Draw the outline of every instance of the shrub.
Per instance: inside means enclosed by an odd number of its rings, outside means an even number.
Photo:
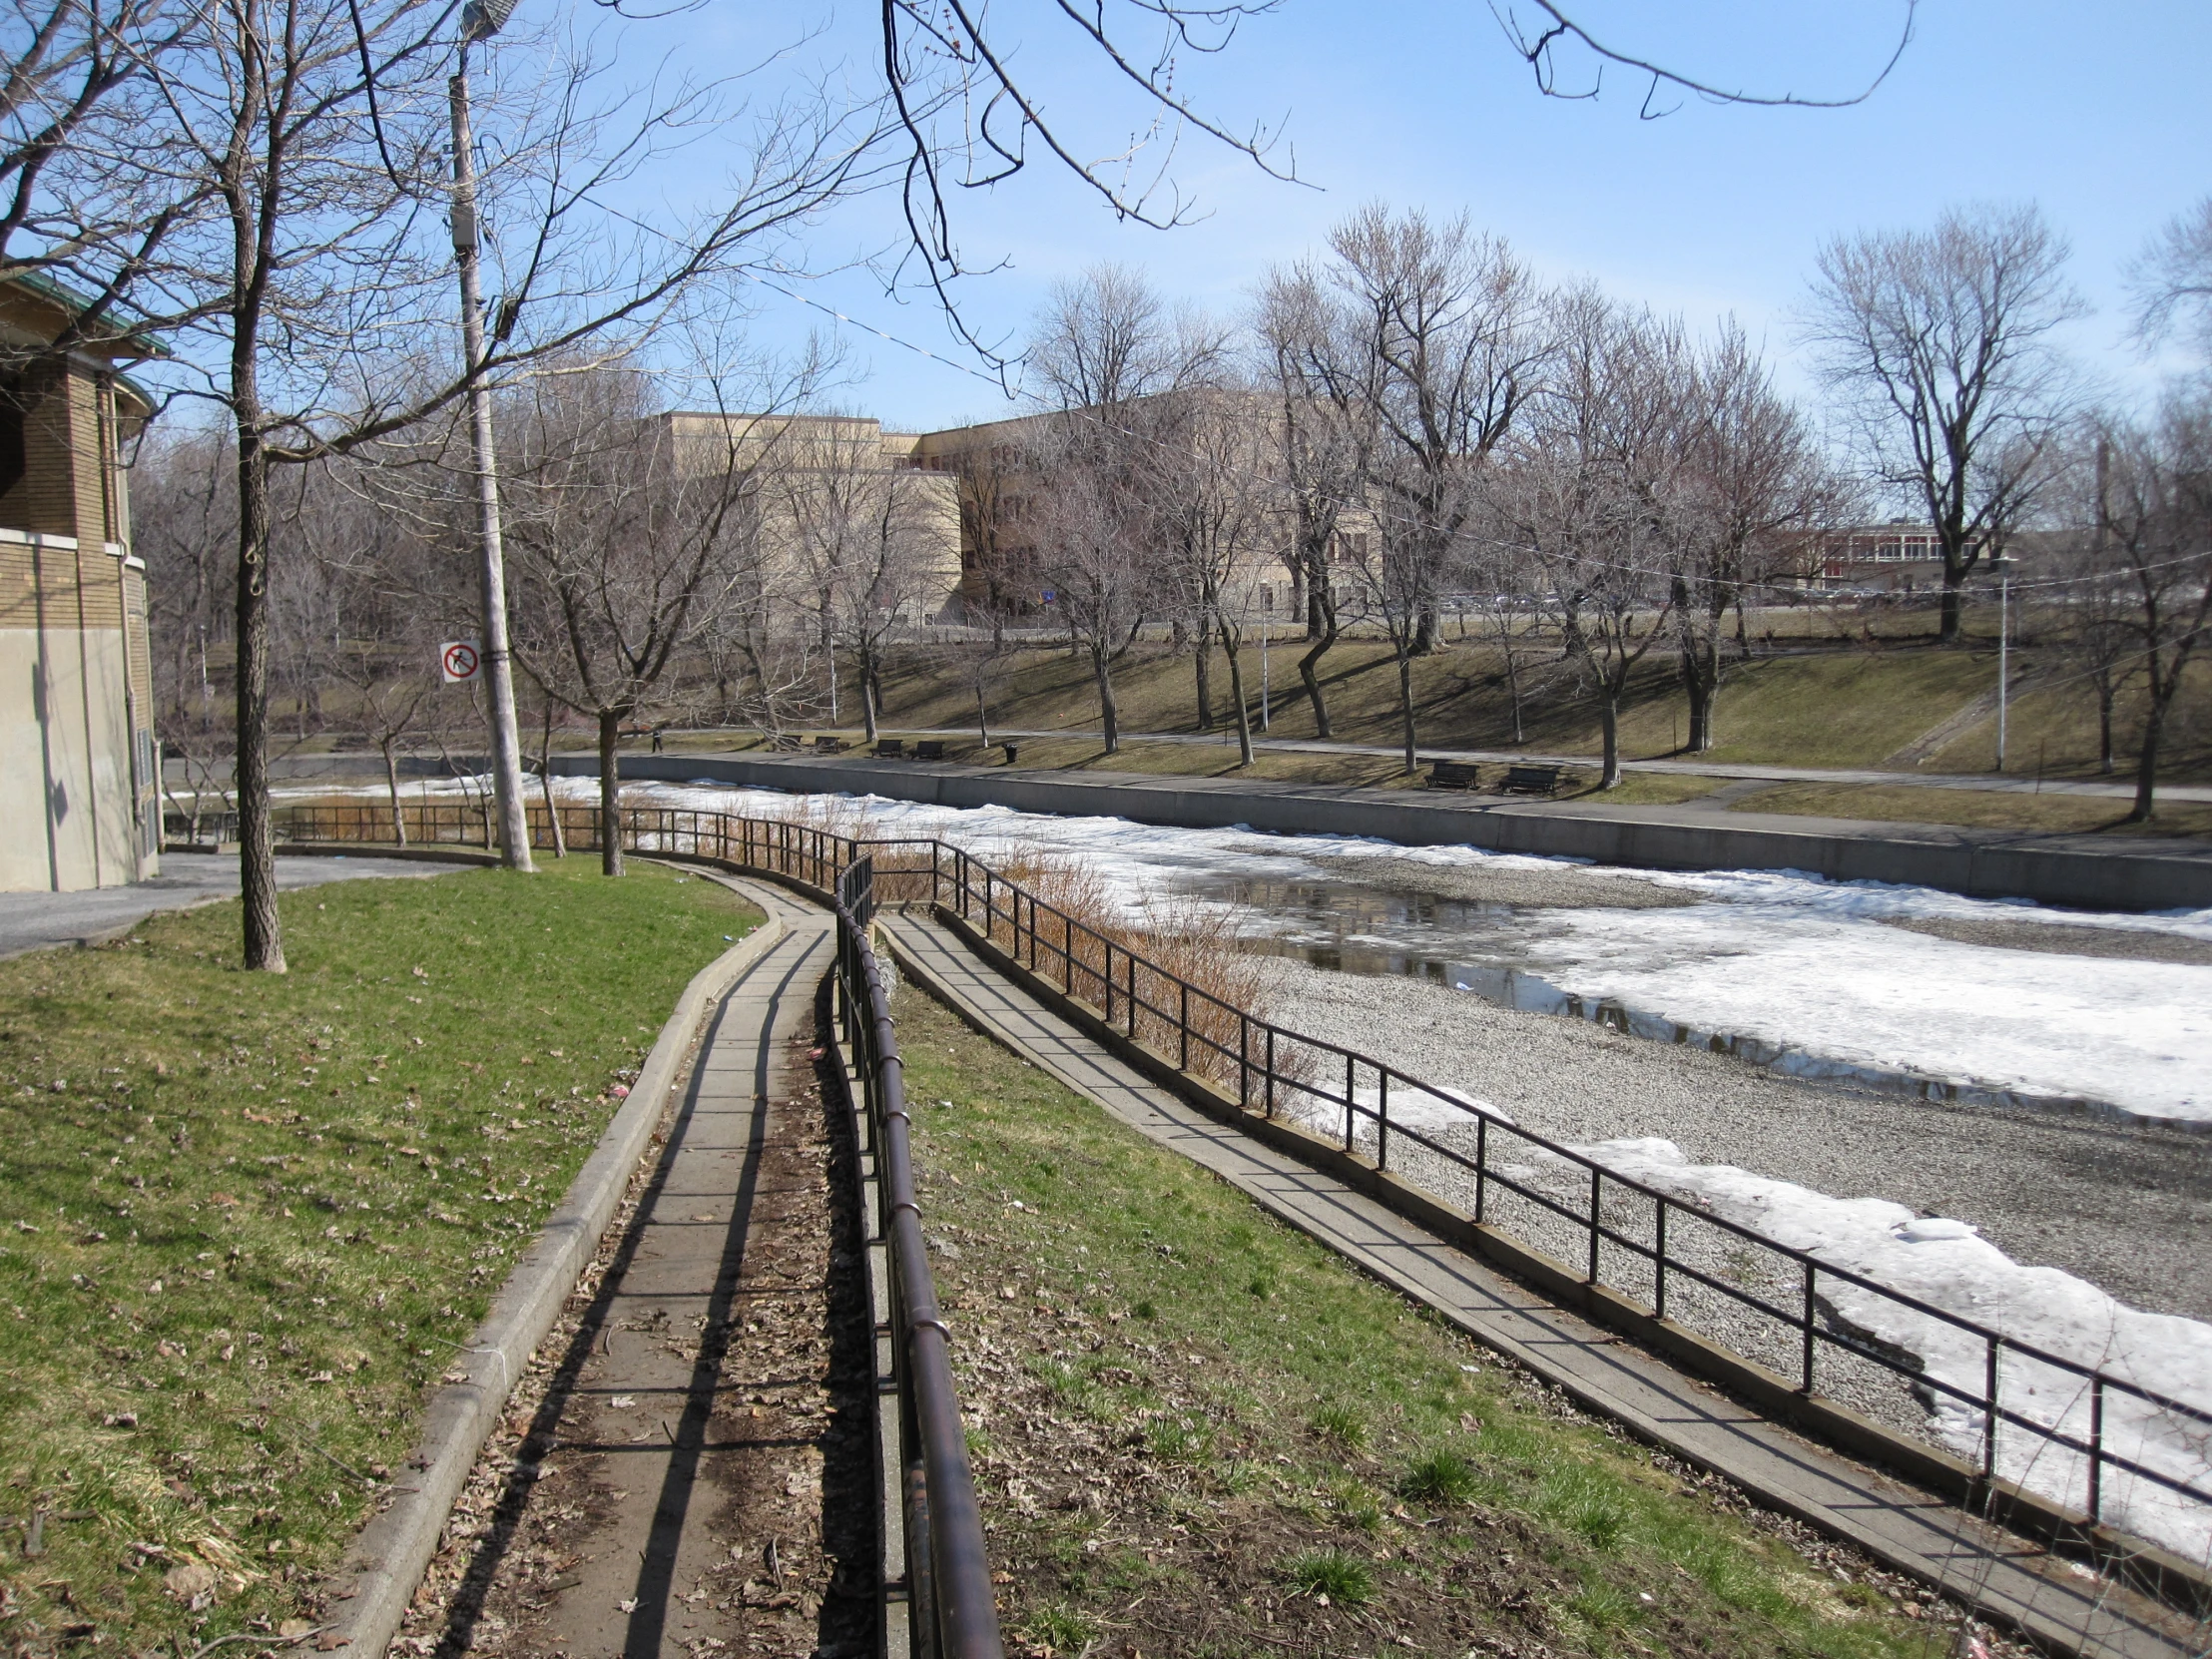
[[[1462,1504],[1471,1499],[1478,1485],[1476,1471],[1467,1458],[1450,1449],[1437,1449],[1424,1454],[1410,1465],[1400,1482],[1400,1491],[1407,1498],[1436,1506]]]
[[[1366,1445],[1369,1437],[1368,1423],[1356,1408],[1340,1402],[1328,1402],[1317,1408],[1310,1420],[1310,1426],[1318,1435],[1334,1441],[1347,1450],[1358,1450]]]
[[[1284,1566],[1285,1577],[1297,1593],[1311,1595],[1337,1605],[1356,1607],[1374,1599],[1375,1587],[1372,1571],[1364,1561],[1341,1550],[1314,1550],[1292,1557]]]

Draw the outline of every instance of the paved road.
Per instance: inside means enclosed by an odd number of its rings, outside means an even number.
[[[1936,775],[1870,769],[1825,769],[1687,760],[1622,760],[1626,772],[1780,783],[1796,782],[1909,787],[2017,794],[2049,794],[2133,801],[2134,783],[2051,780],[2013,774]],[[1423,745],[1418,752],[1423,758],[1494,764],[1595,768],[1596,756],[1437,748]],[[1382,761],[1397,759],[1398,747],[1255,736],[1256,751],[1364,756]],[[1123,733],[1124,740],[1233,749],[1234,731],[1225,734]],[[993,728],[995,737],[1020,740],[1081,739],[1103,742],[1103,733],[1094,730]],[[2158,799],[2171,803],[2212,803],[2212,786],[2161,785]],[[959,728],[912,729],[930,736],[965,738],[975,728]]]
[[[940,925],[908,914],[879,921],[901,966],[975,1024],[1149,1137],[1212,1170],[1268,1210],[1575,1396],[1697,1464],[1735,1479],[1769,1502],[2066,1653],[2165,1659],[2196,1650],[2184,1620],[2149,1601],[2070,1569],[2033,1546],[1913,1487],[1810,1443],[1574,1315],[1561,1311],[1349,1187],[1186,1105],[997,975]]]
[[[240,885],[237,857],[217,854],[165,852],[159,878],[138,884],[65,893],[33,892],[0,893],[0,959],[38,948],[97,940],[159,911],[179,909],[238,895]],[[372,857],[279,857],[276,867],[279,888],[287,890],[361,877],[430,877],[452,872],[453,864]]]

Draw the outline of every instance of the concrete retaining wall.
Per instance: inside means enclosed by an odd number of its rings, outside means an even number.
[[[1662,869],[1799,869],[1841,881],[1866,879],[1921,885],[1978,897],[2018,897],[2056,905],[2121,911],[2212,907],[2212,849],[2113,851],[2081,847],[2079,838],[1890,825],[1849,829],[1722,824],[1684,813],[1670,820],[1654,809],[1578,810],[1442,799],[1410,792],[1258,784],[1223,787],[1175,779],[1087,778],[1004,769],[794,757],[716,757],[624,756],[624,779],[681,783],[696,780],[805,793],[870,794],[961,809],[993,805],[1040,814],[1119,817],[1150,825],[1379,837],[1405,844],[1464,844],[1489,850],[1585,858],[1600,863]],[[596,756],[554,757],[555,775],[597,776]]]

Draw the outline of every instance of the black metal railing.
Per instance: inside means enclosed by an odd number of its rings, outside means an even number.
[[[2114,1474],[2145,1482],[2183,1509],[2212,1511],[2212,1474],[2201,1455],[2187,1472],[2154,1466],[2140,1449],[2156,1429],[2175,1447],[2212,1445],[2212,1412],[1957,1314],[1775,1238],[1517,1125],[1510,1117],[1361,1052],[1256,1017],[1049,902],[958,847],[930,839],[860,840],[803,824],[690,811],[624,810],[621,833],[632,851],[711,859],[768,871],[831,893],[846,870],[865,865],[867,902],[931,902],[960,917],[1019,964],[1096,1010],[1107,1025],[1181,1070],[1219,1086],[1245,1112],[1298,1121],[1358,1156],[1565,1264],[1583,1281],[1785,1377],[1804,1395],[1866,1411],[1868,1390],[1903,1387],[1977,1443],[1977,1501],[2008,1467],[2047,1494],[2055,1482],[2033,1467],[2048,1455],[2072,1459],[2055,1480],[2057,1500],[2098,1526],[2108,1523]],[[297,838],[345,838],[377,818],[375,809],[296,809]],[[563,809],[570,846],[597,846],[597,812]],[[551,844],[541,810],[533,835]]]
[[[867,933],[873,915],[875,871],[871,859],[862,855],[847,862],[835,878],[830,897],[837,918],[836,1014],[859,1084],[875,1160],[878,1229],[887,1243],[900,1422],[898,1456],[903,1496],[910,1626],[915,1654],[955,1659],[995,1659],[1001,1651],[992,1586],[951,1367],[948,1334],[937,1303],[917,1203],[901,1062],[884,984]]]

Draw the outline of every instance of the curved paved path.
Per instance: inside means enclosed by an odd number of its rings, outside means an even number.
[[[2166,1659],[2205,1652],[2205,1633],[2156,1603],[2115,1587],[1926,1493],[1801,1438],[1593,1325],[1556,1308],[1373,1201],[1188,1106],[1024,994],[972,954],[949,930],[909,913],[879,922],[902,969],[985,1031],[1141,1132],[1213,1171],[1276,1215],[1569,1393],[1693,1462],[1736,1481],[1764,1501],[2001,1620],[2054,1650],[2113,1659]]]
[[[874,1519],[865,1315],[848,1306],[853,1273],[834,1218],[840,1206],[816,1066],[810,1060],[820,987],[833,956],[831,917],[766,881],[725,881],[790,929],[729,991],[716,1011],[628,1219],[605,1250],[605,1274],[572,1305],[575,1334],[499,1484],[496,1524],[474,1548],[456,1593],[415,1620],[415,1651],[456,1655],[476,1647],[586,1659],[792,1659],[830,1654],[860,1659],[874,1613]]]

